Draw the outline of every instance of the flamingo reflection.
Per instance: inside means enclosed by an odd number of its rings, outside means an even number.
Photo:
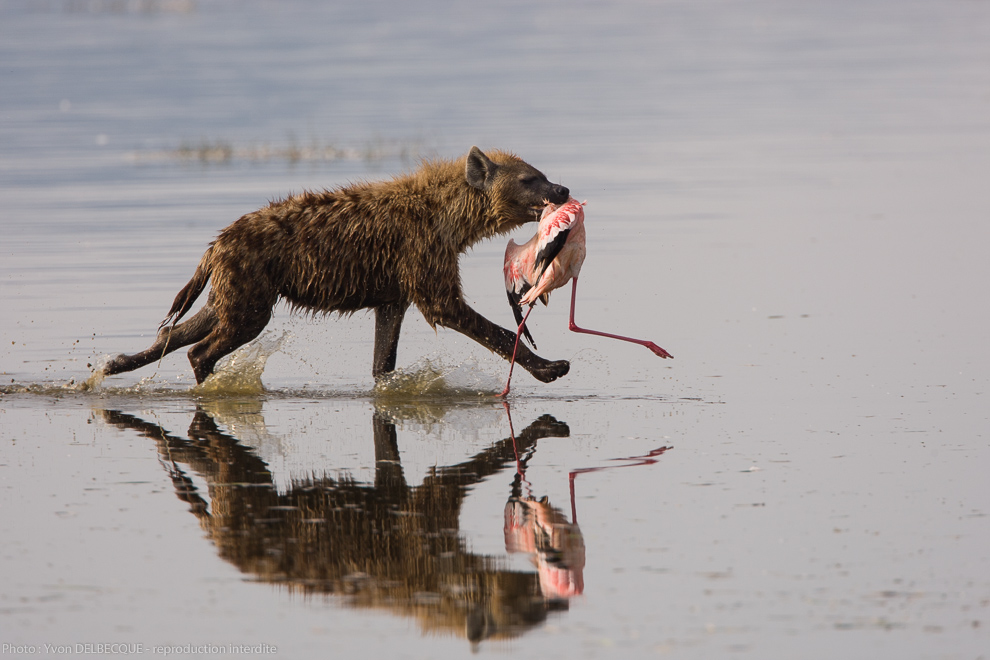
[[[584,539],[578,524],[575,491],[575,480],[578,475],[621,467],[650,465],[672,447],[661,446],[643,455],[612,459],[609,465],[579,468],[570,471],[568,475],[571,515],[570,521],[565,513],[551,504],[546,496],[537,498],[533,494],[532,484],[525,477],[526,465],[534,453],[521,448],[514,443],[517,471],[511,495],[504,509],[504,533],[506,550],[510,553],[528,553],[538,573],[542,593],[547,599],[565,601],[584,592],[583,573],[586,561]],[[509,423],[511,437],[515,439],[508,402],[503,402]]]

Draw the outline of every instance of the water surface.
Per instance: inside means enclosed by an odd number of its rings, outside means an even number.
[[[66,655],[80,644],[172,645],[190,657],[252,644],[279,657],[462,657],[466,652],[513,657],[981,657],[990,646],[987,400],[987,181],[990,166],[990,8],[979,2],[516,3],[460,4],[52,0],[0,4],[0,378],[0,642],[11,656]],[[370,374],[372,317],[312,319],[280,311],[261,343],[227,371],[241,387],[197,389],[183,352],[83,393],[76,388],[107,355],[144,349],[205,248],[223,226],[275,197],[408,171],[423,157],[458,158],[472,145],[513,150],[587,201],[588,246],[577,313],[581,325],[654,339],[677,357],[663,362],[639,347],[566,332],[566,291],[530,317],[541,355],[573,362],[569,376],[546,386],[519,372],[507,408],[495,400],[508,366],[471,342],[409,313],[399,350],[400,383],[377,392]],[[466,298],[482,315],[510,326],[500,273],[504,238],[477,246],[461,260]]]

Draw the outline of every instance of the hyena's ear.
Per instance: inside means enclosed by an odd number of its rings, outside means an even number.
[[[489,159],[477,146],[473,146],[470,151],[467,157],[465,176],[467,181],[471,186],[480,190],[486,190],[489,186],[494,178],[498,165]]]

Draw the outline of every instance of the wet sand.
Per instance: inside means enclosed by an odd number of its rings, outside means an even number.
[[[982,3],[744,4],[586,7],[559,31],[553,5],[538,8],[526,27],[505,7],[436,21],[400,6],[387,21],[363,9],[315,9],[306,4],[161,4],[56,3],[0,8],[3,97],[0,101],[1,338],[0,384],[0,643],[6,656],[70,655],[107,643],[126,653],[245,654],[244,645],[274,657],[462,657],[467,653],[520,657],[979,658],[990,648],[990,521],[987,509],[988,425],[987,181],[990,169],[990,14]],[[413,312],[403,328],[397,384],[376,391],[370,374],[372,317],[309,319],[280,310],[264,339],[227,370],[223,386],[198,390],[183,352],[84,392],[76,388],[107,355],[144,349],[205,247],[223,226],[274,197],[403,171],[420,155],[459,156],[471,146],[510,148],[587,201],[588,250],[578,302],[579,324],[652,339],[676,356],[667,362],[636,346],[567,332],[567,291],[530,317],[541,356],[572,360],[570,375],[547,386],[518,371],[507,408],[497,400],[508,365],[452,331],[431,329]],[[501,282],[502,239],[480,245],[462,259],[465,292],[476,310],[506,327],[512,323]]]

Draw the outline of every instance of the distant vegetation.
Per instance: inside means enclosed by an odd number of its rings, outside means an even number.
[[[33,4],[32,9],[36,11],[63,11],[72,13],[117,14],[142,13],[146,14],[163,13],[191,13],[197,11],[197,4],[195,0],[63,0],[59,2],[38,2]]]
[[[374,140],[360,147],[349,147],[313,140],[304,144],[290,138],[287,144],[275,145],[269,144],[239,145],[223,140],[203,140],[199,142],[185,142],[175,149],[162,151],[145,151],[134,153],[134,159],[139,162],[169,160],[215,164],[230,164],[236,162],[261,162],[284,161],[291,164],[306,162],[358,161],[375,162],[391,159],[398,159],[404,162],[411,162],[431,153],[422,142]]]

